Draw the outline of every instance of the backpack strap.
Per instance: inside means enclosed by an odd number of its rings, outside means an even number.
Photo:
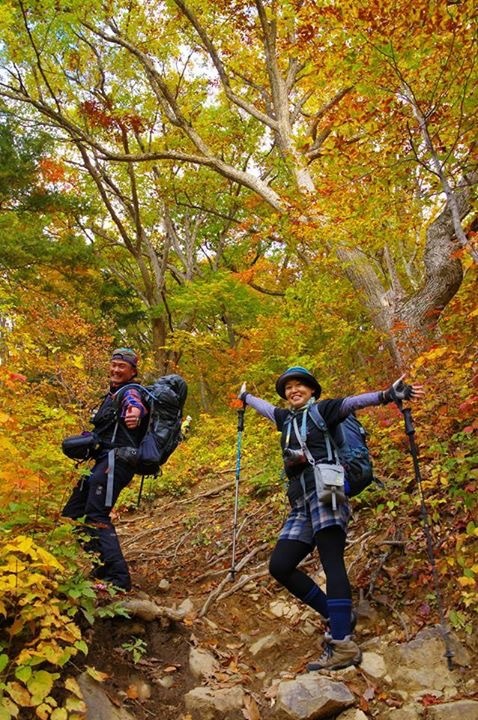
[[[293,428],[300,445],[302,451],[310,464],[313,465],[315,464],[315,460],[306,444],[305,439],[303,436],[302,432],[299,432],[297,421],[297,417],[293,417],[292,422]]]
[[[105,502],[105,507],[111,508],[113,504],[114,478],[116,455],[117,448],[112,447],[108,452],[108,457],[107,480]],[[132,447],[137,448],[138,446],[128,431],[126,427],[122,428],[126,435],[132,443]],[[116,422],[111,441],[111,444],[114,445],[115,440],[119,424],[119,418]]]
[[[327,461],[330,463],[341,463],[338,459],[338,453],[334,451],[332,444],[336,448],[334,441],[327,428],[327,427],[315,404],[304,409],[302,418],[301,431],[299,431],[296,415],[291,415],[290,421],[302,451],[311,465],[316,464],[316,460],[312,455],[306,443],[307,433],[306,422],[307,424],[307,414],[310,410],[310,416],[314,423],[324,435],[327,454]],[[286,437],[286,447],[288,447],[290,434],[290,429]],[[312,412],[315,407],[317,414],[317,421],[315,420]]]
[[[330,432],[318,408],[316,402],[309,407],[309,414],[312,421],[320,431],[324,434],[327,451],[327,460],[330,462],[334,462],[340,465],[339,446]]]
[[[110,509],[113,505],[114,475],[115,467],[115,449],[113,448],[108,451],[108,457],[107,480],[105,502],[105,507]],[[115,426],[111,442],[114,443],[116,436],[119,424],[119,420],[117,420]]]

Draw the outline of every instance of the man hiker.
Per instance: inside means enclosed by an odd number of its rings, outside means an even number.
[[[94,454],[95,463],[90,473],[79,481],[62,511],[62,516],[76,520],[84,517],[85,529],[89,536],[84,548],[98,555],[93,575],[97,579],[110,583],[119,589],[126,591],[131,589],[130,574],[121,550],[118,538],[110,517],[110,513],[121,491],[131,480],[134,474],[134,467],[119,458],[114,457],[113,449],[139,444],[147,428],[148,422],[148,409],[142,402],[140,394],[134,387],[128,388],[137,376],[138,357],[132,349],[121,347],[112,353],[109,369],[110,386],[99,407],[95,410],[91,421],[94,427],[94,432],[99,441],[99,448]],[[119,390],[123,390],[118,409],[113,397]]]
[[[331,436],[335,428],[350,414],[362,408],[398,401],[419,399],[424,393],[420,385],[403,383],[404,375],[386,390],[335,399],[319,400],[322,386],[306,368],[295,366],[287,369],[276,381],[276,392],[289,403],[289,410],[277,407],[248,393],[244,382],[239,396],[242,401],[273,422],[280,432],[285,472],[288,479],[287,493],[291,508],[270,559],[269,570],[272,576],[295,596],[320,614],[326,626],[323,652],[319,659],[306,667],[310,671],[324,669],[334,670],[361,663],[361,650],[352,637],[356,619],[352,606],[351,588],[344,561],[347,525],[351,514],[348,501],[336,473],[342,470],[336,459],[334,464]],[[316,546],[326,578],[326,593],[321,589],[298,565]],[[322,428],[314,419],[317,415],[321,419]]]

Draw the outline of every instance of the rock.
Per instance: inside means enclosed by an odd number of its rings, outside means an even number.
[[[372,678],[377,679],[385,677],[387,674],[387,669],[383,657],[375,652],[369,652],[367,651],[363,653],[362,660],[360,667],[366,674]]]
[[[472,662],[472,658],[469,651],[459,641],[454,635],[450,634],[449,637],[449,642],[450,648],[453,653],[452,661],[454,665],[458,665],[462,667],[467,667],[471,666]]]
[[[311,637],[317,633],[318,632],[316,627],[312,622],[307,619],[300,625],[300,632],[309,637]]]
[[[255,581],[251,581],[245,585],[243,589],[244,591],[249,593],[253,592],[257,590],[257,584]]]
[[[161,592],[167,592],[170,588],[170,582],[164,578],[159,582],[158,586],[158,590]]]
[[[455,688],[455,679],[452,673],[448,669],[444,654],[443,640],[439,631],[434,628],[422,630],[413,641],[396,646],[390,646],[384,650],[384,658],[389,673],[395,686],[407,691],[424,692],[442,691],[446,688],[451,689]]]
[[[292,621],[299,619],[301,613],[301,609],[297,604],[293,603],[288,603],[281,600],[276,600],[271,602],[269,606],[270,612],[276,617],[280,618],[284,617]]]
[[[289,608],[288,604],[279,600],[277,600],[270,603],[269,608],[271,613],[276,617],[280,618],[286,616],[287,612],[288,612]]]
[[[345,668],[335,671],[334,672],[334,678],[340,681],[348,682],[353,680],[357,675],[357,666],[349,666]]]
[[[193,612],[194,610],[194,606],[192,602],[189,598],[186,598],[185,600],[181,602],[177,609],[183,616],[183,617]]]
[[[77,679],[87,708],[86,713],[85,720],[134,720],[134,717],[123,708],[116,707],[109,699],[101,684],[95,681],[88,673],[84,672]]]
[[[281,638],[275,634],[271,634],[258,639],[250,648],[250,651],[253,656],[257,656],[258,655],[265,650],[268,650],[281,644]]]
[[[472,700],[460,700],[455,702],[449,702],[438,705],[430,706],[428,710],[427,720],[478,720],[478,701]]]
[[[368,600],[362,599],[358,604],[355,609],[356,613],[357,613],[358,621],[363,620],[368,620],[375,621],[378,615],[377,612],[371,605]]]
[[[421,720],[422,716],[421,711],[414,706],[405,706],[401,708],[386,711],[384,715],[381,718],[381,720]]]
[[[200,648],[191,648],[189,658],[189,667],[193,676],[198,679],[207,677],[212,675],[219,670],[219,663],[212,654],[205,650]]]
[[[300,613],[300,609],[297,604],[293,603],[289,605],[289,606],[286,613],[286,617],[291,620],[295,619],[299,619]]]
[[[214,690],[207,687],[198,687],[193,689],[184,696],[186,710],[190,713],[192,720],[244,720],[244,716],[242,712],[242,708],[244,700],[244,692],[241,687],[237,687],[218,689]]]
[[[345,685],[314,673],[315,674],[300,675],[294,680],[283,681],[279,685],[277,691],[277,700],[273,717],[278,720],[304,720],[326,718],[338,713],[353,704],[355,698]]]
[[[383,656],[388,646],[388,643],[384,643],[382,639],[379,637],[374,636],[359,644],[363,652],[364,651],[372,651],[378,654]]]
[[[364,712],[359,709],[351,708],[337,716],[337,720],[368,720],[367,716]]]
[[[172,676],[168,675],[164,677],[159,677],[154,680],[155,683],[167,689],[172,688],[175,683],[174,679]]]

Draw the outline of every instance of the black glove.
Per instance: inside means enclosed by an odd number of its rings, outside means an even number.
[[[386,391],[382,391],[382,403],[387,404],[391,402],[400,402],[404,400],[409,400],[412,398],[413,390],[412,386],[403,382],[402,378],[398,378]]]

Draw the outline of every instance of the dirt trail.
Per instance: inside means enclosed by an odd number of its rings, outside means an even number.
[[[184,694],[201,682],[190,675],[188,659],[191,645],[207,649],[218,659],[220,668],[209,684],[224,688],[240,683],[256,702],[263,719],[271,716],[272,679],[291,677],[304,670],[306,663],[318,655],[323,629],[320,620],[310,614],[305,624],[304,607],[297,603],[298,611],[291,619],[278,618],[271,611],[271,603],[278,599],[290,604],[296,602],[269,577],[266,564],[276,535],[287,509],[280,495],[266,499],[241,498],[237,544],[237,572],[233,582],[230,578],[234,484],[212,477],[180,499],[162,498],[131,513],[124,513],[115,521],[134,581],[133,596],[151,598],[161,605],[176,607],[186,600],[192,601],[193,608],[183,621],[171,624],[164,620],[149,622],[116,618],[96,623],[91,635],[91,650],[86,662],[109,675],[105,687],[113,702],[122,703],[137,719],[186,720],[183,701]],[[398,527],[384,526],[373,532],[367,528],[367,511],[362,511],[352,523],[346,560],[354,587],[371,592],[373,609],[365,602],[362,607],[370,610],[369,617],[361,616],[359,641],[385,632],[398,641],[407,640],[431,618],[422,618],[418,610],[420,600],[409,599],[409,613],[398,606],[395,598],[406,594],[407,560]],[[256,640],[270,634],[279,635],[281,643],[254,658],[249,651]],[[359,671],[354,690],[359,698],[367,691],[368,680]],[[321,572],[317,559],[308,560],[308,572]],[[390,577],[394,578],[394,587],[390,588]]]

